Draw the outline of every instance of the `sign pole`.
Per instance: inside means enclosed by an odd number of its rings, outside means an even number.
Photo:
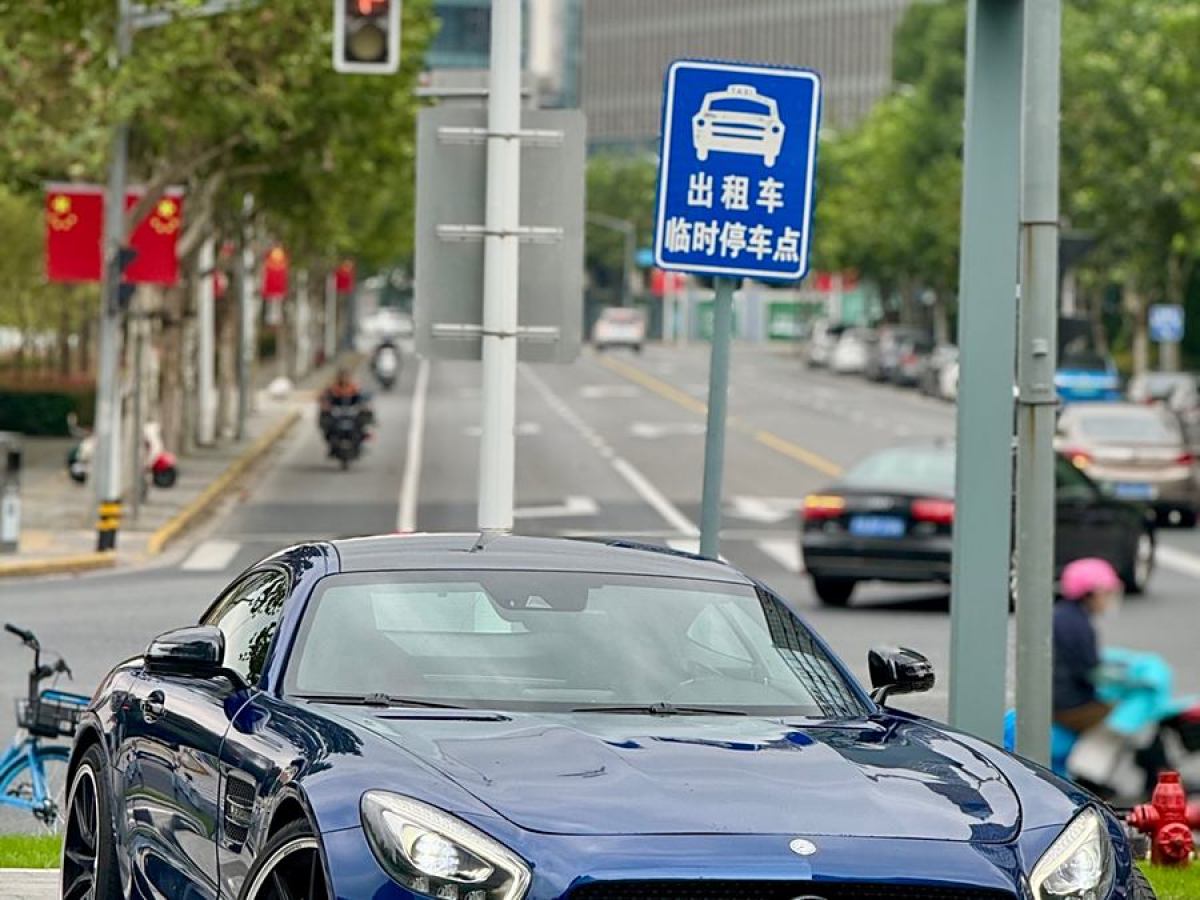
[[[520,200],[521,0],[492,0],[485,219],[482,351],[482,411],[479,477],[478,528],[484,532],[511,532],[513,524],[515,465],[515,405],[517,353]]]
[[[959,332],[961,358],[956,447],[956,509],[953,542],[951,622],[950,722],[956,727],[998,743],[1001,738],[1006,696],[1005,682],[1011,535],[1013,378],[1014,373],[1019,204],[1022,5],[1011,0],[969,0]]]
[[[209,236],[200,245],[197,266],[199,274],[196,284],[197,350],[197,388],[198,398],[197,443],[202,446],[210,446],[215,440],[217,403],[216,399],[214,295],[215,291],[215,240]]]
[[[1021,281],[1018,345],[1018,435],[1016,520],[1017,596],[1017,641],[1016,658],[1017,752],[1047,766],[1050,761],[1055,495],[1055,459],[1053,446],[1057,336],[1059,145],[1061,0],[1040,0],[1026,5],[1024,33],[1024,95],[1022,136]]]
[[[715,559],[719,557],[720,547],[721,508],[730,346],[731,342],[733,294],[736,281],[729,277],[716,277],[715,283],[714,314],[710,366],[701,521],[700,554]]]

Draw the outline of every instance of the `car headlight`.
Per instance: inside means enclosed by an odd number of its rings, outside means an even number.
[[[529,885],[530,871],[524,861],[498,842],[464,822],[436,808],[412,799],[385,791],[368,791],[361,800],[361,815],[368,842],[378,861],[390,877],[413,892],[445,900],[521,900]]]
[[[1059,837],[1055,840],[1038,861],[1030,878],[1030,884],[1035,900],[1101,900],[1108,897],[1114,881],[1114,856],[1112,844],[1103,819],[1095,810],[1088,808],[1075,817]]]

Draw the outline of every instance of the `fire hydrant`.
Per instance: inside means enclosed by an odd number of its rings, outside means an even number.
[[[1153,864],[1167,866],[1188,866],[1194,847],[1192,830],[1200,827],[1200,807],[1188,805],[1178,772],[1161,772],[1149,804],[1138,805],[1128,816],[1128,824],[1133,828],[1151,836],[1151,860]]]

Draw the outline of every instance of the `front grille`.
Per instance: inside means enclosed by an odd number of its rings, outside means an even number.
[[[753,881],[705,880],[701,881],[641,881],[595,882],[576,887],[568,895],[568,900],[802,900],[925,900],[1015,900],[1012,892],[964,886],[929,887],[918,885],[835,882]]]

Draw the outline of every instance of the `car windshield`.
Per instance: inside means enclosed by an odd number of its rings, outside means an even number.
[[[769,115],[772,111],[769,105],[763,101],[742,97],[718,98],[712,101],[709,108],[711,113],[731,113],[761,115]]]
[[[1060,370],[1088,372],[1108,372],[1109,368],[1107,361],[1103,356],[1091,351],[1065,352],[1059,364]]]
[[[804,625],[776,598],[748,585],[698,580],[568,572],[450,572],[338,575],[322,581],[310,605],[288,667],[287,688],[292,695],[384,695],[418,703],[492,709],[563,711],[607,707],[702,707],[749,714],[847,718],[864,714],[862,699]]]
[[[1079,415],[1078,426],[1080,432],[1085,438],[1106,442],[1177,443],[1182,440],[1181,432],[1175,422],[1153,409],[1133,408],[1117,412],[1110,410]]]
[[[891,449],[870,456],[852,468],[840,481],[844,487],[874,489],[885,488],[927,493],[952,494],[954,490],[955,472],[954,448],[950,447],[905,447]]]

